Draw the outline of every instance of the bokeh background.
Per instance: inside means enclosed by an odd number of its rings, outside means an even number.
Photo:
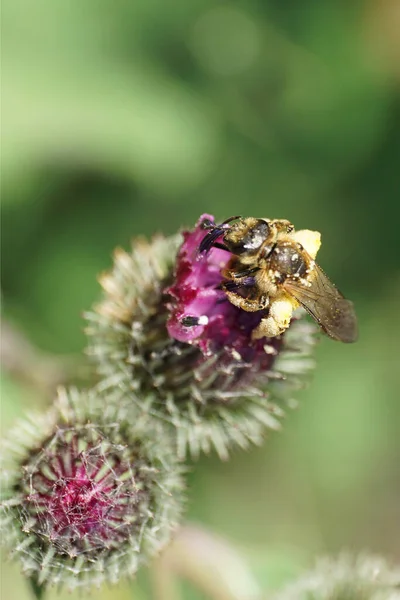
[[[100,295],[96,275],[111,265],[111,252],[116,245],[127,247],[132,236],[160,231],[167,234],[194,223],[201,212],[212,212],[221,220],[234,214],[288,218],[299,228],[320,229],[324,238],[318,261],[356,306],[360,322],[360,341],[349,347],[322,338],[317,350],[317,367],[311,387],[301,394],[300,409],[287,417],[282,433],[271,435],[262,448],[236,454],[224,465],[213,456],[200,460],[190,473],[188,518],[227,538],[238,548],[265,589],[273,589],[312,564],[315,556],[344,549],[366,549],[400,561],[400,399],[399,395],[400,205],[400,107],[398,89],[400,77],[400,14],[398,1],[266,0],[219,2],[208,0],[71,0],[67,2],[3,0],[2,109],[2,320],[16,329],[50,362],[66,355],[76,357],[85,345],[81,315]],[[26,410],[50,402],[39,375],[30,378],[8,365],[2,375],[2,426],[4,431]],[[3,596],[26,600],[29,596],[16,565],[3,569]],[[125,585],[95,594],[104,600],[146,600],[151,597],[140,582],[136,586]],[[206,597],[185,584],[182,598],[192,600]]]

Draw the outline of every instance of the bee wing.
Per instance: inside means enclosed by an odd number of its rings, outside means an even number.
[[[320,326],[327,335],[336,340],[348,343],[355,342],[358,336],[357,321],[354,309],[352,302],[344,298],[341,293],[328,278],[319,266],[314,263],[310,279],[310,285],[302,284],[300,280],[292,280],[288,279],[283,285],[284,289],[298,301]]]

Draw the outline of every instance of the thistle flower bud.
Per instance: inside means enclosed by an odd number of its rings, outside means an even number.
[[[4,465],[0,511],[2,539],[13,557],[20,560],[23,572],[38,586],[56,585],[70,588],[116,582],[122,577],[132,575],[168,542],[181,514],[182,504],[182,489],[181,468],[177,463],[170,439],[161,428],[143,418],[130,424],[122,410],[117,409],[117,398],[107,404],[107,398],[102,402],[91,393],[61,390],[55,406],[48,414],[36,416],[20,424],[12,434],[3,458]]]
[[[194,230],[172,238],[155,237],[150,243],[142,239],[134,241],[130,254],[118,249],[115,253],[113,270],[99,279],[105,293],[102,302],[86,315],[89,322],[86,330],[89,340],[88,352],[95,360],[100,377],[99,390],[120,386],[128,391],[133,410],[147,410],[172,424],[176,430],[178,454],[182,459],[189,450],[193,457],[214,446],[221,458],[227,458],[229,448],[235,444],[245,449],[250,443],[260,444],[266,428],[277,429],[285,407],[294,405],[293,394],[304,382],[304,377],[313,365],[309,357],[314,343],[314,326],[298,314],[285,334],[272,338],[253,339],[252,333],[263,316],[263,312],[247,312],[231,304],[220,287],[223,269],[230,257],[230,253],[214,247],[207,253],[199,253],[199,245],[206,234],[203,224],[214,218],[203,214]]]
[[[320,560],[314,570],[275,596],[274,600],[400,600],[400,569],[391,569],[382,558],[368,555],[355,557],[343,553],[335,560],[328,559]]]

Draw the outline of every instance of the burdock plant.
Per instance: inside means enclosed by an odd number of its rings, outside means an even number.
[[[272,600],[400,600],[400,569],[389,566],[383,558],[366,554],[357,556],[344,553],[335,559],[320,559],[313,570],[275,596]]]
[[[1,516],[2,541],[21,563],[23,572],[30,578],[36,592],[49,585],[64,586],[70,589],[110,582],[115,584],[121,577],[130,576],[165,546],[179,522],[182,509],[182,471],[168,435],[157,423],[148,423],[147,417],[130,422],[122,409],[118,407],[120,398],[108,399],[89,393],[61,390],[53,408],[46,415],[37,415],[20,423],[10,436],[3,457]]]
[[[176,433],[178,455],[183,458],[189,450],[193,457],[214,446],[221,458],[227,458],[231,446],[248,447],[250,443],[260,444],[267,429],[278,429],[286,407],[295,405],[294,393],[304,384],[305,377],[314,364],[310,356],[314,343],[315,326],[305,319],[302,310],[294,317],[288,331],[279,337],[254,339],[252,333],[264,315],[263,311],[247,312],[231,304],[221,286],[223,269],[231,258],[230,253],[217,247],[211,248],[209,252],[200,252],[199,247],[206,233],[204,225],[214,219],[211,215],[203,215],[193,230],[168,238],[158,236],[149,241],[142,239],[135,240],[129,253],[119,249],[114,253],[114,267],[100,278],[104,293],[102,301],[87,316],[88,353],[94,359],[99,377],[98,389],[105,390],[120,387],[126,391],[132,414],[146,410],[156,418],[171,424]]]
[[[267,429],[278,429],[286,408],[296,406],[295,393],[303,386],[314,363],[311,356],[315,340],[316,325],[305,319],[302,309],[292,314],[292,306],[278,331],[258,327],[263,319],[277,319],[264,293],[261,309],[256,298],[247,296],[245,309],[256,302],[255,312],[242,309],[243,296],[231,301],[235,282],[226,279],[234,248],[220,239],[232,219],[215,228],[212,215],[203,215],[193,229],[169,238],[157,236],[150,241],[135,239],[130,252],[116,249],[112,271],[101,276],[104,297],[87,316],[88,354],[92,357],[97,371],[95,386],[91,391],[61,390],[49,412],[22,421],[11,434],[4,450],[0,515],[2,541],[30,579],[37,598],[49,584],[71,589],[116,582],[133,574],[166,547],[180,521],[183,502],[182,459],[215,449],[221,458],[226,459],[231,448],[260,444]],[[346,559],[324,565],[278,597],[283,600],[394,600],[395,595],[379,595],[382,589],[396,593],[383,566],[375,560],[360,562]],[[275,263],[287,267],[283,280],[297,268],[299,253],[283,243],[278,248],[274,244]],[[304,231],[297,234],[314,238],[315,249],[303,274],[312,272],[320,234]],[[334,303],[330,315],[334,327],[340,312]],[[355,315],[349,311],[347,322],[355,333]],[[350,308],[344,299],[334,291],[333,299]],[[277,281],[282,272],[270,268]],[[266,331],[275,337],[259,337]],[[275,308],[283,299],[275,297]],[[353,342],[355,334],[344,340]]]

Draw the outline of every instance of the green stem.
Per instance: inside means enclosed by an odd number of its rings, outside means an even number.
[[[153,597],[159,600],[178,600],[177,578],[181,578],[189,581],[213,600],[258,600],[262,597],[262,593],[247,566],[238,553],[224,540],[202,528],[192,525],[185,525],[177,534],[172,542],[158,559],[153,566],[152,578],[153,586]]]
[[[151,569],[151,578],[153,593],[154,600],[180,600],[180,596],[177,579],[175,574],[168,563],[161,559],[156,560]]]
[[[43,585],[39,584],[36,577],[31,577],[29,580],[29,584],[32,591],[35,599],[38,600],[43,600],[44,596],[45,590]]]

